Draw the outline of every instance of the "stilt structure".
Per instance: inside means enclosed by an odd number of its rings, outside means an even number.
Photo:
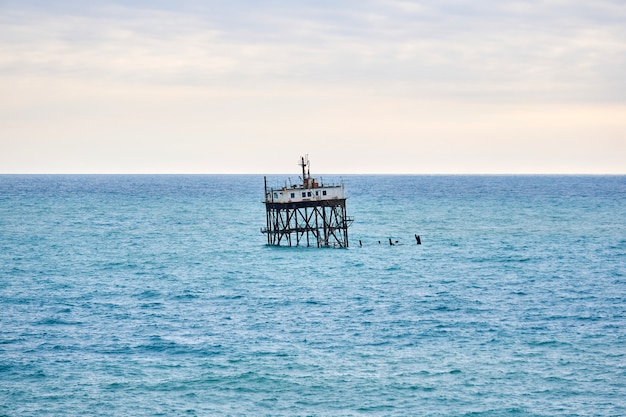
[[[348,227],[353,220],[347,216],[345,189],[344,184],[336,185],[330,185],[318,184],[317,180],[310,176],[308,156],[300,158],[299,164],[302,168],[302,185],[278,188],[268,188],[266,176],[264,180],[265,184],[266,227],[261,231],[267,234],[267,245],[301,246],[300,245],[323,247],[348,247]]]

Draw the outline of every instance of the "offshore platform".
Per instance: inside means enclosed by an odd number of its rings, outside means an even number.
[[[266,227],[260,230],[267,235],[267,245],[301,246],[300,245],[323,247],[348,247],[348,228],[352,221],[347,215],[345,189],[344,184],[334,185],[319,184],[316,179],[310,176],[310,166],[308,156],[300,158],[299,164],[302,169],[302,184],[286,186],[279,188],[267,188],[267,177],[264,177],[265,193],[264,203],[266,208]]]

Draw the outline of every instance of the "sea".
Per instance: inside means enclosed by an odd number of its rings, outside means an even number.
[[[346,184],[348,216],[353,217],[348,248],[280,247],[266,245],[263,175],[0,175],[0,416],[626,416],[626,176],[495,176],[327,175],[321,181]],[[297,176],[269,175],[269,186],[297,182]]]

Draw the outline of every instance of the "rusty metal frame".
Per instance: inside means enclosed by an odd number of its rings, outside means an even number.
[[[318,247],[348,247],[349,243],[348,236],[348,227],[353,220],[347,216],[345,199],[335,199],[331,200],[325,200],[283,203],[266,202],[266,228],[262,231],[267,234],[267,245],[275,245],[300,246],[306,242],[306,246],[311,246],[312,242]]]

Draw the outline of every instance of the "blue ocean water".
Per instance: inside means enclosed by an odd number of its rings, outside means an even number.
[[[56,176],[1,175],[0,180],[0,416],[212,415],[499,416],[626,416],[626,176],[343,176],[349,196],[348,214],[354,217],[348,249],[286,248],[265,246],[262,176],[105,176]],[[272,176],[268,183],[281,183],[286,176]],[[420,235],[423,245],[415,245],[414,233]],[[388,238],[400,243],[389,247]]]

